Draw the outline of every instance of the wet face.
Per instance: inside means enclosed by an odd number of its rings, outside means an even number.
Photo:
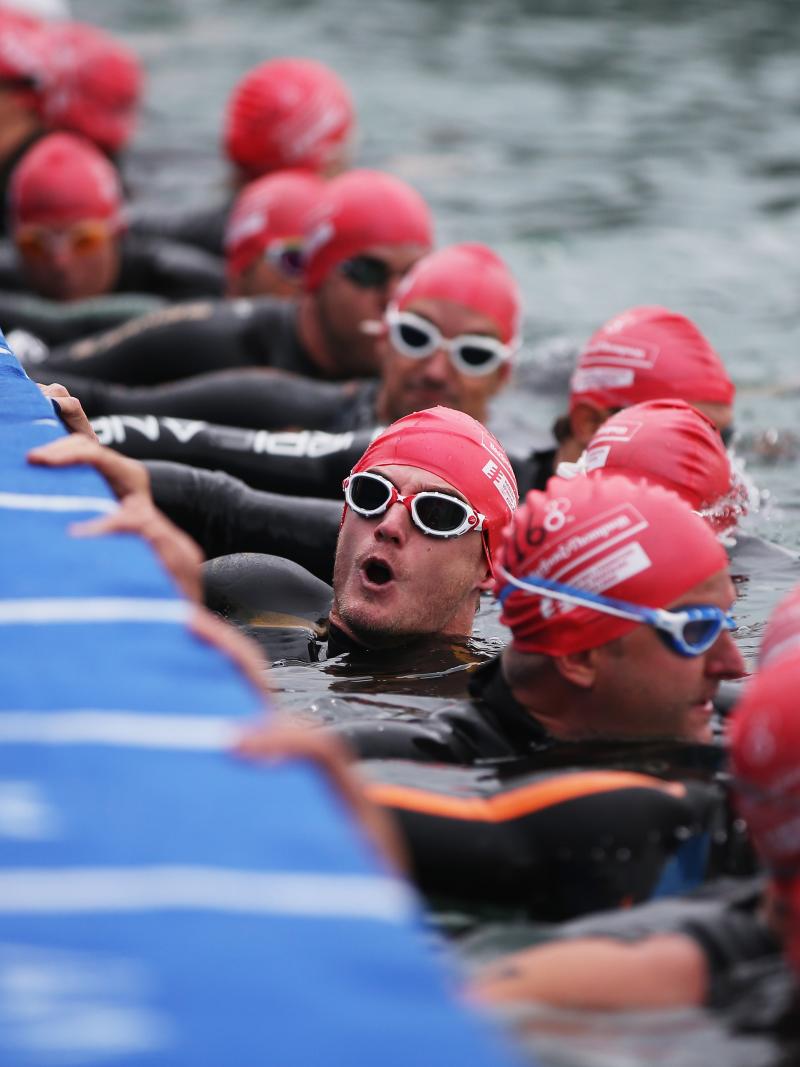
[[[356,258],[376,261],[387,269],[356,273],[357,280],[343,272],[341,265],[333,270],[318,289],[314,297],[317,320],[324,345],[343,373],[355,376],[374,376],[380,372],[380,340],[374,334],[364,330],[361,324],[379,322],[402,277],[427,250],[419,245],[375,245],[362,250]]]
[[[710,741],[711,702],[722,680],[740,677],[744,672],[744,663],[729,630],[724,630],[706,653],[696,657],[685,657],[671,650],[652,627],[642,624],[620,639],[595,651],[596,676],[592,694],[598,718],[604,725],[603,732],[613,736],[634,737],[666,737],[697,741]],[[727,571],[722,571],[690,590],[670,605],[674,611],[683,606],[714,605],[728,611],[734,603],[735,591]]]
[[[334,572],[334,602],[330,619],[357,640],[373,648],[403,644],[416,636],[433,635],[465,636],[471,633],[480,585],[488,575],[481,534],[474,531],[448,539],[427,536],[414,525],[406,507],[397,501],[381,515],[367,519],[347,509],[338,542]],[[390,481],[402,495],[427,490],[446,492],[464,499],[463,495],[446,481],[416,467],[389,465],[371,469]]]
[[[20,228],[15,234],[15,240],[24,278],[29,287],[37,294],[59,302],[75,301],[105,294],[112,290],[118,276],[120,264],[120,239],[102,220],[87,220],[67,226],[34,226]]]
[[[466,375],[456,367],[444,346],[424,358],[419,359],[400,354],[387,339],[384,345],[382,387],[378,402],[379,415],[382,421],[393,421],[412,412],[439,405],[461,410],[484,424],[488,416],[488,402],[508,380],[511,368],[507,363],[481,376]],[[440,299],[419,298],[403,309],[429,321],[447,340],[464,335],[476,335],[499,339],[499,330],[491,319],[464,306]]]

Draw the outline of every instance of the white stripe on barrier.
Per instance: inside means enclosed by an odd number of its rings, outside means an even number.
[[[63,712],[0,711],[0,744],[31,744],[52,745],[83,744],[193,751],[224,751],[230,748],[240,736],[247,721],[226,718],[93,710]]]
[[[116,622],[162,622],[185,623],[193,607],[189,601],[160,599],[99,597],[95,598],[64,598],[10,599],[0,600],[0,625],[21,624]]]
[[[75,512],[92,511],[108,513],[118,510],[118,502],[102,497],[82,497],[78,496],[29,494],[0,492],[0,508],[49,512]]]
[[[410,889],[401,880],[385,876],[374,876],[281,872],[263,872],[177,865],[173,866],[98,868],[28,868],[0,871],[0,915],[107,913],[192,910],[334,919],[344,918],[396,922],[409,919],[414,898]]]

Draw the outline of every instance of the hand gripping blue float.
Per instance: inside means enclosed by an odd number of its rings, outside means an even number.
[[[0,1063],[16,1067],[166,1065],[173,1067],[317,1067],[322,1064],[381,1067],[455,1063],[479,1067],[508,1063],[493,1034],[455,1002],[441,966],[425,954],[416,902],[404,884],[385,870],[348,822],[340,805],[310,768],[298,764],[266,769],[236,762],[225,752],[241,723],[261,713],[259,699],[228,661],[186,630],[187,605],[144,543],[130,534],[78,540],[67,533],[69,524],[115,506],[105,483],[92,469],[36,469],[25,462],[26,451],[65,433],[53,407],[28,380],[0,334],[0,1034]]]

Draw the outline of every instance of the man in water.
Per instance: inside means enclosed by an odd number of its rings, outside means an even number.
[[[506,455],[494,437],[470,416],[443,407],[411,415],[393,424],[373,442],[352,470],[345,486],[345,506],[337,544],[329,622],[331,640],[339,650],[400,648],[426,638],[465,638],[471,634],[481,590],[490,584],[501,533],[517,505],[516,484]],[[114,476],[114,453],[88,441],[37,449],[36,462],[60,465],[81,461],[102,466],[103,474]],[[142,465],[117,456],[120,465],[117,481],[120,487],[132,479],[140,493]],[[259,579],[258,560],[245,559],[245,585]],[[301,578],[294,591],[298,602],[308,593],[308,583]],[[268,595],[261,610],[270,609]]]
[[[732,431],[734,387],[718,354],[693,322],[684,316],[659,306],[641,306],[632,308],[614,317],[593,334],[582,351],[570,383],[568,412],[557,419],[553,428],[555,442],[552,448],[531,453],[524,468],[518,467],[521,495],[531,488],[542,490],[560,462],[575,462],[598,429],[610,415],[633,404],[660,399],[682,399],[709,416],[726,441]]]
[[[371,724],[353,724],[342,731],[363,758],[411,758],[459,763],[521,756],[544,765],[558,749],[576,764],[602,741],[639,741],[655,738],[699,742],[709,741],[713,699],[721,681],[743,675],[743,660],[730,634],[735,627],[730,611],[735,599],[726,554],[707,524],[673,493],[617,475],[596,478],[551,479],[545,492],[531,491],[505,533],[495,577],[495,593],[502,605],[501,621],[511,629],[512,641],[498,657],[478,669],[470,680],[471,703],[435,714],[418,723],[396,722],[379,731]],[[580,756],[574,745],[586,741]]]
[[[0,274],[0,285],[18,289],[21,280],[33,293],[58,302],[72,302],[119,292],[149,292],[175,299],[220,293],[223,275],[218,261],[197,249],[146,241],[126,235],[123,195],[117,172],[101,150],[88,141],[71,133],[52,133],[40,140],[27,152],[12,176],[8,202],[9,225],[18,261]]]
[[[298,301],[259,299],[187,304],[135,320],[118,329],[56,351],[44,366],[110,382],[143,385],[172,381],[216,370],[247,366],[268,367],[313,377],[338,379],[374,375],[379,369],[379,339],[362,328],[364,322],[379,320],[404,274],[433,244],[432,219],[422,196],[401,180],[379,171],[355,170],[324,184],[303,232],[304,292]]]
[[[771,876],[766,886],[744,882],[739,889],[721,885],[717,895],[636,910],[609,923],[598,917],[567,929],[567,939],[506,956],[484,969],[474,985],[474,994],[485,1002],[537,1001],[572,1009],[607,1010],[671,1009],[701,1005],[731,1009],[739,1005],[755,1018],[757,1028],[772,1028],[794,1014],[790,983],[775,980],[791,971],[800,976],[800,854],[797,831],[800,731],[795,695],[800,684],[800,658],[798,654],[798,590],[778,607],[766,631],[759,669],[734,715],[730,735],[734,789],[755,845]]]

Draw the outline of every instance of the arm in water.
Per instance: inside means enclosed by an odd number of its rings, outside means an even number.
[[[156,503],[175,523],[197,540],[209,558],[243,552],[260,552],[284,557],[299,564],[324,581],[330,582],[342,506],[332,501],[280,496],[251,489],[243,483],[222,473],[201,470],[180,464],[155,462],[147,465]]]

